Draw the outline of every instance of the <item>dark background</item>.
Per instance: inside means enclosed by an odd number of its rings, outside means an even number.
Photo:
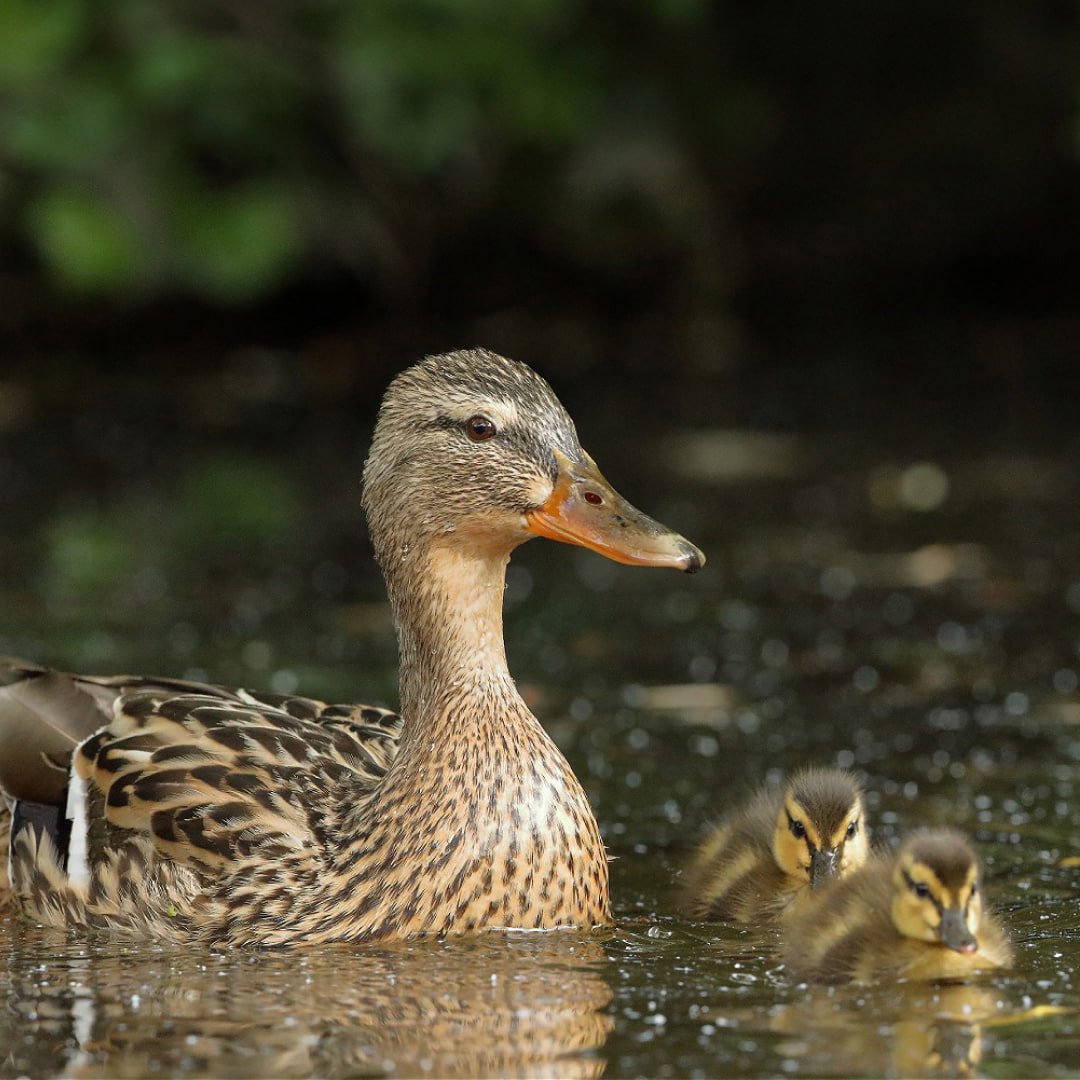
[[[532,363],[554,383],[610,477],[647,507],[716,546],[738,498],[671,494],[661,476],[678,462],[665,435],[736,427],[799,436],[834,456],[920,458],[964,451],[1026,453],[1070,471],[1075,463],[1080,212],[1080,11],[1074,3],[839,3],[821,6],[647,0],[367,0],[363,3],[25,0],[4,6],[0,36],[0,588],[7,612],[0,648],[81,666],[144,661],[155,670],[245,667],[233,655],[275,612],[284,633],[327,603],[357,602],[355,634],[380,595],[358,511],[358,477],[379,397],[390,376],[424,353],[478,343]]]
[[[481,341],[511,351],[563,378],[649,372],[717,378],[740,415],[778,424],[849,423],[868,407],[924,404],[940,423],[956,411],[1005,424],[1045,397],[1048,417],[1060,417],[1060,381],[1073,373],[1080,234],[1080,38],[1075,3],[724,4],[685,0],[602,3],[588,0],[227,3],[220,2],[9,4],[0,49],[0,339],[7,367],[22,378],[61,356],[111,375],[154,366],[163,377],[220,366],[222,354],[245,345],[285,350],[300,377],[330,393],[368,395],[418,353]]]

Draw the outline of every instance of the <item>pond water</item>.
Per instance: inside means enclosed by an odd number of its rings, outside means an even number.
[[[0,921],[0,1076],[71,1076],[568,1076],[1075,1075],[1080,1068],[1080,539],[1075,512],[1080,489],[1076,455],[1044,438],[1003,447],[988,436],[943,448],[863,430],[842,436],[706,430],[605,447],[601,415],[576,419],[600,465],[634,501],[700,543],[711,562],[696,578],[629,569],[559,545],[531,544],[516,555],[508,585],[507,650],[524,692],[585,783],[613,857],[614,930],[272,952],[183,949],[45,932],[6,913]],[[197,438],[159,452],[146,432],[132,451],[163,470],[118,465],[103,482],[75,477],[61,499],[31,500],[20,535],[4,535],[0,650],[85,670],[139,669],[385,703],[394,701],[393,635],[358,521],[354,484],[362,452],[309,440],[287,450],[225,446],[221,466],[196,452]],[[676,911],[678,877],[699,834],[751,789],[805,763],[849,766],[866,783],[873,836],[885,844],[915,825],[954,824],[971,835],[986,864],[987,894],[1017,942],[1015,968],[968,985],[811,988],[793,982],[778,962],[774,932],[684,921]],[[62,462],[44,438],[3,442],[0,475],[25,494]],[[259,489],[248,507],[229,485]]]

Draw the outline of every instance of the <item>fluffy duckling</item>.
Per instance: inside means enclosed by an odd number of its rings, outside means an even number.
[[[862,791],[851,773],[836,769],[806,768],[794,774],[781,792],[762,790],[727,823],[714,831],[700,847],[687,872],[683,907],[695,918],[743,922],[776,920],[786,916],[800,899],[833,878],[846,876],[866,861],[868,851]]]
[[[981,863],[963,836],[949,829],[916,833],[906,840],[894,855],[878,854],[859,871],[805,907],[789,924],[784,958],[787,968],[800,979],[824,982],[869,981],[878,978],[929,980],[957,979],[1009,965],[1013,953],[1006,932],[982,902]]]

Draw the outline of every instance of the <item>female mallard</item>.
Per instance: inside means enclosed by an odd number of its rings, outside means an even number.
[[[785,964],[798,978],[820,982],[869,981],[876,978],[928,980],[956,979],[1010,964],[1012,950],[1004,929],[983,903],[980,862],[963,836],[947,829],[917,833],[908,838],[894,855],[877,855],[856,873],[812,901],[790,922],[785,949]]]
[[[401,722],[387,712],[161,680],[86,679],[14,664],[0,678],[0,783],[10,795],[41,805],[16,807],[11,882],[24,909],[44,922],[265,945],[455,933],[486,927],[547,928],[609,923],[607,858],[588,801],[567,762],[519,696],[506,664],[502,632],[503,577],[511,550],[536,534],[576,544],[626,563],[697,571],[705,560],[699,549],[630,506],[609,486],[578,442],[574,425],[546,382],[525,365],[476,349],[428,358],[397,377],[385,394],[364,473],[364,503],[377,560],[385,576],[398,631],[401,666]],[[66,785],[66,818],[57,812]]]
[[[687,872],[683,892],[685,909],[693,918],[742,922],[773,921],[788,915],[797,902],[826,881],[849,874],[866,861],[868,849],[862,791],[852,774],[836,769],[806,768],[794,774],[782,791],[762,790],[726,824],[713,831],[699,848]]]

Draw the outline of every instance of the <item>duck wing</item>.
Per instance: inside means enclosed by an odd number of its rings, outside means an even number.
[[[72,676],[21,661],[4,660],[0,670],[0,786],[17,804],[11,885],[45,922],[119,925],[137,920],[148,907],[171,911],[199,906],[197,896],[228,888],[256,874],[277,874],[287,862],[298,875],[318,879],[320,854],[329,848],[343,801],[363,797],[381,778],[397,753],[401,719],[390,710],[366,705],[333,705],[301,696],[254,692],[174,679]],[[30,801],[53,807],[54,828],[19,827],[19,813]]]
[[[9,797],[53,806],[62,800],[67,784],[67,763],[75,746],[112,720],[115,701],[126,692],[150,688],[173,693],[197,692],[235,699],[236,691],[178,679],[153,679],[124,675],[107,677],[75,676],[13,657],[0,657],[0,790]]]
[[[319,834],[333,815],[337,791],[363,792],[379,782],[396,753],[401,723],[395,713],[374,707],[333,705],[291,695],[259,695],[237,690],[235,699],[204,693],[177,694],[145,689],[125,692],[118,700],[113,721],[79,746],[72,767],[73,783],[84,783],[88,799],[87,841],[91,864],[94,850],[122,843],[124,832],[148,836],[159,853],[175,861],[222,873],[251,858],[271,859],[275,852],[321,846]]]
[[[188,680],[125,675],[101,676],[72,675],[16,658],[0,656],[0,790],[10,798],[45,804],[60,804],[68,784],[67,766],[76,745],[113,722],[118,702],[123,713],[127,701],[147,694],[160,703],[183,698],[198,698],[203,705],[214,703],[268,708],[351,735],[362,743],[384,744],[396,742],[401,720],[389,709],[365,705],[331,705],[303,696],[244,690]],[[130,727],[131,717],[121,727]]]

